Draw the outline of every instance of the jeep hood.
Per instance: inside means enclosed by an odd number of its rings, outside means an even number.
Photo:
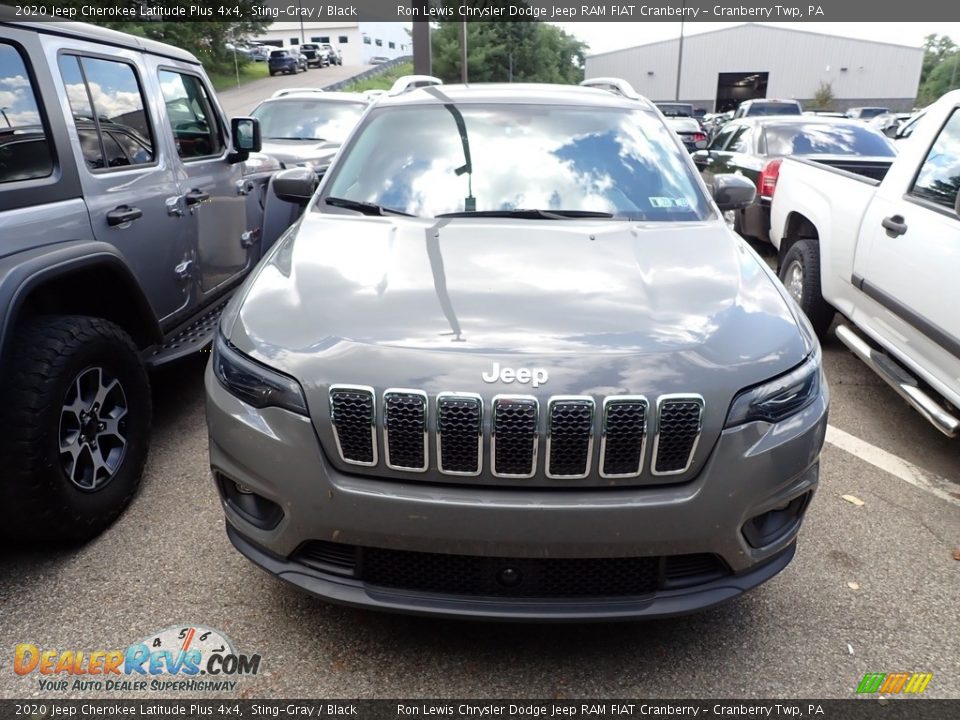
[[[328,382],[419,387],[430,384],[434,374],[470,367],[463,390],[474,389],[493,360],[516,366],[557,366],[641,368],[690,388],[683,374],[717,371],[743,387],[792,368],[810,352],[814,343],[776,278],[744,241],[733,237],[721,222],[685,223],[488,219],[420,219],[308,213],[282,237],[246,285],[242,297],[224,318],[224,330],[236,348],[310,384]],[[402,358],[405,368],[388,364]]]
[[[317,167],[325,168],[329,165],[341,144],[327,141],[318,142],[312,141],[273,139],[263,139],[261,153],[274,157],[286,168],[302,165],[306,162],[310,162]]]

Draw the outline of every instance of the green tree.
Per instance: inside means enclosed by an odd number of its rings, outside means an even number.
[[[926,36],[923,44],[924,52],[923,62],[920,81],[921,85],[925,83],[935,68],[940,65],[957,51],[957,46],[950,37],[943,35],[930,34]]]
[[[918,105],[924,106],[936,100],[948,91],[960,88],[960,51],[955,50],[952,54],[943,59],[931,72],[926,80],[920,87],[917,100]]]
[[[516,22],[467,22],[468,78],[470,82],[539,82],[573,84],[582,80],[586,45],[556,26],[536,21]],[[432,34],[432,52],[433,74],[448,82],[456,82],[462,79],[462,53],[460,36],[462,21],[439,21]],[[500,2],[473,2],[473,6],[501,6]]]
[[[813,110],[829,110],[835,96],[832,87],[831,83],[821,81],[813,97]]]

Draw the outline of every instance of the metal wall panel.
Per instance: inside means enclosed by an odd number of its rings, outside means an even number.
[[[835,97],[850,105],[858,98],[874,100],[881,98],[902,99],[916,97],[923,56],[923,49],[752,24],[685,37],[680,99],[688,101],[716,97],[718,74],[724,72],[769,72],[767,97],[812,98],[821,81],[831,83]],[[586,77],[617,76],[628,80],[641,93],[653,100],[670,100],[674,98],[676,83],[678,39],[586,57]]]

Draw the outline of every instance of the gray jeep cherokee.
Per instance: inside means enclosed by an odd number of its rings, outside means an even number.
[[[754,189],[742,177],[718,176],[708,192],[679,140],[650,103],[616,79],[588,81],[594,88],[530,85],[450,86],[418,76],[402,80],[368,110],[314,194],[312,172],[294,168],[276,176],[289,198],[300,180],[307,212],[280,240],[226,309],[206,376],[211,465],[234,546],[257,565],[314,595],[345,604],[422,614],[511,619],[615,619],[682,614],[730,599],[774,576],[792,560],[802,519],[816,487],[828,405],[818,343],[802,314],[758,256],[726,227],[719,212],[749,203]]]

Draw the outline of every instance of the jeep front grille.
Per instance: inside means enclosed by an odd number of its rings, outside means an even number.
[[[373,466],[377,464],[376,423],[376,402],[373,389],[366,386],[332,385],[329,394],[331,421],[338,451],[344,462],[358,465]]]
[[[427,411],[428,403],[426,394],[417,390],[391,389],[384,392],[384,448],[387,466],[393,469],[423,472],[427,470],[428,464]]]
[[[616,395],[603,398],[598,418],[597,401],[591,396],[554,396],[547,399],[542,421],[538,398],[528,395],[499,395],[493,398],[488,416],[481,396],[469,393],[441,392],[433,400],[424,391],[412,389],[387,389],[379,399],[370,386],[332,385],[329,392],[332,430],[340,458],[346,463],[370,467],[378,465],[378,426],[381,432],[385,466],[392,470],[425,473],[431,466],[442,475],[476,477],[484,470],[484,430],[489,429],[489,471],[494,477],[518,480],[534,478],[539,469],[547,478],[560,481],[585,479],[595,472],[603,479],[635,478],[647,473],[654,476],[680,475],[690,470],[702,430],[704,399],[696,394],[673,394],[656,397],[655,412],[647,398],[639,395]],[[544,462],[539,464],[539,443],[541,435],[545,438]],[[652,453],[646,454],[647,438],[653,434]],[[594,436],[599,433],[599,452],[595,454]]]
[[[529,478],[536,473],[539,432],[539,405],[537,399],[531,396],[496,396],[492,402],[491,466],[493,474],[498,477]]]
[[[701,396],[687,395],[665,395],[658,398],[658,424],[657,433],[654,443],[654,453],[653,475],[681,474],[689,468],[700,435],[704,402]]]
[[[594,401],[591,397],[560,396],[549,399],[548,406],[546,460],[545,470],[547,477],[575,479],[586,477],[590,471],[593,440],[594,412]]]
[[[637,477],[641,474],[646,440],[648,402],[643,396],[615,396],[604,399],[601,433],[601,462],[600,473],[603,478],[622,478]]]
[[[437,397],[437,465],[440,472],[445,474],[475,476],[481,472],[483,449],[483,405],[481,396],[463,393],[440,393]]]

